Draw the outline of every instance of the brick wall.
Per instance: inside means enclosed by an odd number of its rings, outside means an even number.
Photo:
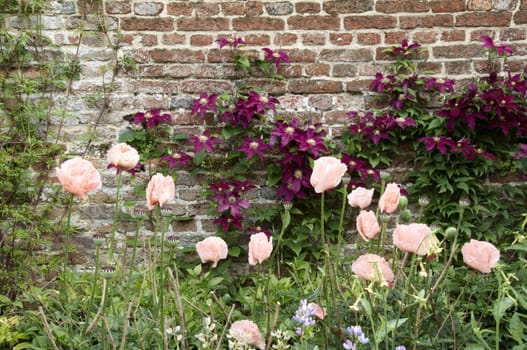
[[[219,50],[215,40],[222,36],[240,36],[255,50],[265,47],[279,48],[289,54],[292,63],[279,71],[288,79],[279,83],[262,80],[255,82],[279,97],[283,113],[308,115],[326,124],[331,134],[343,125],[346,112],[367,107],[367,87],[372,77],[387,62],[383,50],[407,38],[429,48],[427,68],[439,75],[457,79],[473,77],[485,59],[480,40],[481,35],[488,35],[512,47],[516,54],[507,62],[513,71],[524,69],[527,58],[527,0],[386,0],[238,1],[230,0],[170,1],[166,0],[138,1],[67,0],[50,2],[49,9],[42,18],[42,30],[67,54],[75,56],[78,42],[82,40],[78,53],[83,70],[82,79],[73,83],[71,96],[66,103],[63,97],[57,98],[57,106],[65,107],[71,112],[65,120],[64,139],[70,152],[80,152],[87,143],[81,136],[98,121],[93,142],[88,153],[103,173],[105,188],[81,205],[73,223],[85,228],[86,237],[97,231],[110,230],[115,190],[115,175],[105,168],[105,151],[116,139],[120,131],[128,125],[122,116],[156,107],[171,113],[178,127],[190,130],[202,127],[202,121],[191,117],[189,109],[192,100],[200,91],[219,92],[231,88],[235,70],[229,50]],[[200,196],[201,188],[199,181],[182,174],[178,180],[178,192],[175,211],[179,215],[195,215],[195,220],[175,223],[173,229],[190,241],[214,229],[204,214],[206,207]],[[132,56],[138,63],[138,73],[121,72],[117,76],[106,109],[99,118],[101,106],[84,98],[97,90],[110,79],[111,69],[104,68],[114,63],[113,51],[107,45],[119,42],[117,56]],[[15,32],[26,23],[15,14],[5,18],[6,26]],[[123,195],[126,200],[137,199],[130,187],[125,187]],[[123,225],[118,230],[132,234],[134,225]],[[261,193],[254,192],[254,199],[268,200]],[[90,32],[81,36],[77,30],[81,26]],[[101,22],[107,29],[108,36],[101,35]],[[141,175],[139,181],[147,181],[147,175]]]

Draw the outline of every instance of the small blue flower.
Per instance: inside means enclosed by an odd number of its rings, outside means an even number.
[[[311,316],[314,316],[316,312],[314,308],[310,305],[308,304],[306,299],[302,299],[301,301],[300,299],[300,305],[295,314],[292,318],[293,321],[300,323],[300,326],[313,326],[315,323],[315,319]]]
[[[397,346],[396,345],[395,350],[406,350],[406,347],[401,345],[402,346]]]
[[[343,345],[342,343],[344,349],[347,350],[355,350],[356,348],[355,344],[350,340],[348,338],[345,343],[344,341]]]

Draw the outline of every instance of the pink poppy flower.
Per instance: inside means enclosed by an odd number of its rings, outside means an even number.
[[[387,213],[389,214],[394,212],[397,210],[400,197],[400,188],[398,184],[392,183],[388,183],[384,191],[379,200],[379,208],[382,213]]]
[[[101,178],[99,173],[90,161],[78,157],[66,161],[58,168],[56,168],[56,172],[59,182],[63,185],[64,190],[84,200],[87,196],[87,194],[101,188],[102,186]]]
[[[333,188],[337,186],[340,182],[343,176],[347,170],[347,166],[338,159],[334,157],[319,157],[314,163],[314,168],[310,178],[310,183],[314,188],[316,193],[321,193]]]
[[[358,187],[351,191],[351,192],[348,196],[348,202],[351,207],[358,207],[362,209],[366,208],[371,204],[374,192],[374,189],[367,189],[363,187]]]
[[[107,154],[108,161],[114,166],[121,169],[125,170],[129,170],[135,167],[139,161],[139,155],[136,149],[132,147],[125,143],[118,143],[110,148]]]
[[[427,225],[419,223],[413,223],[408,225],[402,224],[397,225],[393,233],[393,241],[394,245],[404,252],[415,253],[422,256],[431,254],[438,250],[439,241]]]
[[[253,345],[260,349],[265,349],[265,344],[263,339],[260,333],[257,325],[253,321],[247,320],[241,320],[233,322],[229,330],[229,335],[237,341],[243,345]]]
[[[152,177],[147,186],[146,190],[147,208],[151,210],[158,204],[162,206],[171,201],[175,198],[175,186],[173,178],[170,176],[165,176],[159,173],[157,173]]]
[[[500,253],[498,249],[492,244],[488,242],[471,239],[470,242],[465,243],[462,248],[461,253],[462,251],[463,260],[468,266],[480,272],[485,273],[490,273],[492,268],[497,264],[500,258]]]
[[[273,248],[272,237],[268,237],[264,232],[259,232],[250,236],[248,259],[250,265],[255,265],[261,263],[269,258],[272,252]]]
[[[356,226],[359,233],[363,239],[367,242],[371,239],[375,237],[381,230],[376,216],[373,211],[367,211],[361,210],[360,214],[356,217]]]
[[[218,262],[223,259],[226,259],[228,254],[228,245],[223,239],[219,237],[212,236],[206,238],[200,242],[196,243],[196,250],[200,258],[202,263],[206,263],[211,262],[213,268],[217,267]]]
[[[394,275],[393,271],[388,263],[384,258],[374,254],[366,254],[358,257],[356,261],[352,265],[352,270],[358,277],[367,281],[373,281],[381,283],[386,282],[388,286],[393,287]]]

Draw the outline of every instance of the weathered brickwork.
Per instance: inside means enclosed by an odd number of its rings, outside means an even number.
[[[510,59],[510,67],[517,70],[524,69],[527,58],[527,0],[408,0],[268,1],[214,0],[187,1],[55,0],[41,19],[42,31],[67,53],[74,56],[80,39],[79,56],[84,75],[72,85],[72,94],[66,107],[71,112],[64,122],[64,139],[70,152],[80,151],[86,142],[80,136],[99,119],[100,106],[88,102],[84,95],[96,92],[108,80],[111,69],[103,69],[115,58],[108,44],[118,44],[118,57],[132,56],[138,65],[136,73],[122,72],[117,75],[109,101],[109,108],[98,122],[90,155],[104,175],[105,189],[83,203],[74,223],[85,227],[88,233],[109,230],[115,187],[115,175],[105,168],[104,152],[128,124],[122,117],[135,112],[158,108],[171,113],[179,128],[188,132],[202,128],[206,122],[190,115],[190,103],[200,91],[219,92],[231,89],[239,73],[234,67],[232,53],[227,50],[219,50],[215,40],[222,36],[242,36],[256,53],[263,47],[279,48],[291,56],[291,65],[280,69],[286,80],[277,83],[258,79],[251,81],[279,98],[284,114],[311,115],[326,124],[330,133],[338,134],[345,122],[345,112],[368,107],[367,89],[372,76],[387,62],[383,49],[400,43],[402,39],[419,42],[429,49],[427,58],[430,69],[438,75],[459,79],[469,78],[477,74],[485,57],[479,39],[482,35],[488,35],[514,48],[516,55]],[[182,216],[195,216],[195,220],[175,223],[171,229],[188,235],[189,239],[213,230],[213,226],[204,214],[207,208],[201,197],[202,188],[199,180],[191,178],[182,173],[178,180],[178,190],[174,212]],[[14,14],[5,17],[5,26],[14,32],[28,23]],[[265,202],[273,199],[263,190],[254,192],[254,200]],[[126,200],[138,199],[126,185],[122,194]],[[80,27],[94,32],[80,36],[78,31]],[[92,35],[99,33],[102,24],[110,35]],[[138,181],[148,182],[148,174],[141,174]]]

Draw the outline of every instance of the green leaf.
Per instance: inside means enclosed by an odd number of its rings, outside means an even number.
[[[505,313],[510,307],[514,305],[514,301],[509,297],[505,297],[501,300],[495,300],[494,304],[493,315],[496,322],[497,322],[502,319]]]

